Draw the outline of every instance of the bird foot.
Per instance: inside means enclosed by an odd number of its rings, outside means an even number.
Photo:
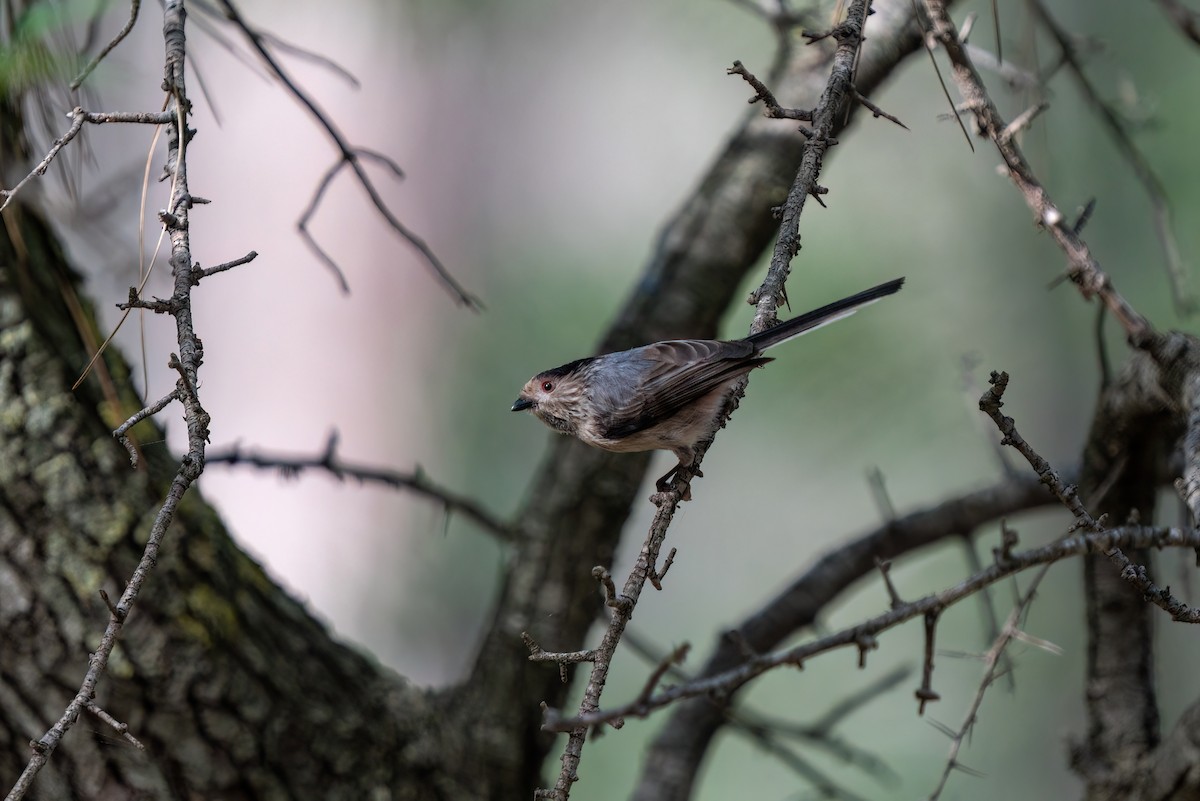
[[[656,489],[660,492],[666,492],[671,491],[674,480],[678,478],[683,478],[685,482],[681,496],[681,500],[687,501],[691,500],[690,482],[693,477],[703,477],[703,474],[697,465],[686,466],[682,464],[678,464],[656,481]]]

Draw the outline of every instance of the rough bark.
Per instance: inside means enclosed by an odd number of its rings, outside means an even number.
[[[97,720],[76,728],[36,781],[34,798],[301,798],[320,786],[326,798],[366,798],[375,786],[400,790],[395,797],[430,797],[426,785],[399,771],[395,755],[435,730],[436,701],[339,643],[232,542],[214,512],[196,495],[185,501],[147,594],[134,612],[96,701],[134,731],[147,750],[132,749]],[[105,423],[105,399],[91,388],[73,395],[68,387],[85,354],[63,295],[75,286],[53,234],[36,212],[24,207],[6,215],[0,242],[0,478],[0,734],[0,783],[10,786],[28,757],[28,741],[41,735],[76,691],[90,652],[109,615],[99,590],[115,597],[134,566],[173,465],[147,448],[148,469],[135,472]],[[115,357],[107,361],[116,386],[127,380],[125,366]],[[140,430],[142,440],[162,440],[162,433],[148,426]],[[442,797],[462,797],[448,787]]]
[[[1119,575],[1105,556],[1086,557],[1083,565],[1088,639],[1085,694],[1089,721],[1085,744],[1075,752],[1075,765],[1088,783],[1088,799],[1126,797],[1135,772],[1130,768],[1159,743],[1159,716],[1154,684],[1152,615],[1155,611]],[[1107,514],[1114,523],[1123,523],[1131,517],[1152,525],[1157,498],[1159,469],[1179,432],[1158,393],[1158,368],[1147,355],[1136,354],[1117,382],[1101,391],[1085,450],[1080,492],[1093,515]],[[1150,552],[1137,551],[1126,554],[1136,564],[1149,564]]]

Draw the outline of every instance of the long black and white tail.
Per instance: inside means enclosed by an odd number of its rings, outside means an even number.
[[[905,278],[901,277],[785,321],[770,329],[750,336],[746,339],[760,350],[764,350],[851,315],[860,308],[899,291],[903,285]]]

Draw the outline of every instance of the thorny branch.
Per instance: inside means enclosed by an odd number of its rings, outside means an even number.
[[[1193,548],[1200,547],[1200,530],[1163,527],[1126,526],[1097,533],[1076,534],[1039,548],[1014,553],[953,586],[867,620],[857,625],[784,651],[761,655],[725,672],[663,690],[648,699],[557,721],[554,729],[560,731],[603,724],[620,718],[645,717],[654,711],[686,698],[708,696],[718,699],[724,698],[761,674],[782,666],[797,666],[822,653],[843,648],[858,648],[864,642],[902,623],[949,607],[1004,578],[1037,565],[1049,564],[1083,554],[1108,552],[1115,548]]]
[[[1180,254],[1166,192],[1158,175],[1132,139],[1125,124],[1111,105],[1103,100],[1084,71],[1073,38],[1051,15],[1042,0],[1036,0],[1028,5],[1059,47],[1063,59],[1069,68],[1089,105],[1093,107],[1109,132],[1119,151],[1132,168],[1138,180],[1142,184],[1151,205],[1154,229],[1165,257],[1167,274],[1176,308],[1181,314],[1188,314],[1195,310],[1196,302],[1186,287],[1187,271]]]
[[[820,749],[842,762],[860,767],[867,774],[880,779],[894,778],[897,774],[883,759],[835,733],[835,728],[856,711],[883,696],[908,677],[912,668],[902,665],[873,680],[865,687],[851,692],[811,723],[802,723],[757,711],[748,705],[723,709],[723,717],[734,733],[744,736],[819,787],[834,786],[833,782],[824,777],[814,781],[813,770],[784,740],[795,740],[802,742],[806,748]],[[625,646],[651,664],[659,664],[665,657],[633,631],[627,631],[624,640]],[[671,678],[680,681],[694,681],[694,676],[680,666],[674,665],[667,672]]]
[[[203,359],[202,343],[194,332],[191,310],[192,269],[190,234],[191,197],[188,190],[186,146],[194,132],[185,124],[190,107],[185,85],[185,12],[183,0],[166,0],[164,7],[165,78],[163,84],[170,98],[166,114],[93,114],[76,108],[72,129],[56,143],[35,173],[40,173],[60,149],[75,136],[85,122],[146,122],[165,125],[168,133],[167,172],[171,178],[168,207],[174,283],[170,313],[175,318],[178,355],[172,354],[171,363],[181,373],[174,392],[131,418],[113,434],[121,439],[130,426],[177,400],[183,405],[189,446],[153,523],[142,556],[115,605],[110,603],[110,620],[95,651],[90,656],[88,669],[79,688],[60,719],[32,745],[32,756],[8,795],[7,801],[23,799],[34,779],[83,712],[93,707],[96,686],[106,669],[117,640],[143,586],[157,562],[159,551],[175,512],[188,489],[204,470],[209,418],[197,395],[199,368]]]
[[[965,108],[974,115],[979,131],[992,141],[1002,157],[1007,174],[1021,192],[1039,225],[1047,231],[1068,258],[1068,275],[1086,299],[1098,295],[1125,331],[1130,342],[1137,347],[1148,347],[1157,335],[1150,323],[1128,303],[1116,289],[1072,224],[1054,203],[1031,169],[1009,127],[1004,121],[990,97],[950,17],[944,0],[925,0],[925,7],[933,26],[932,34],[945,50],[952,65],[952,76],[964,99]]]
[[[614,609],[600,645],[593,651],[592,668],[579,709],[580,716],[599,710],[599,702],[616,648],[649,576],[653,572],[669,526],[682,495],[682,490],[673,488],[670,492],[656,493],[652,498],[658,508],[633,569],[627,578],[617,603],[608,604]],[[563,729],[546,726],[547,730],[569,731],[568,743],[561,757],[562,769],[554,788],[535,792],[535,798],[552,798],[564,801],[569,797],[570,787],[577,779],[577,772],[588,729],[585,725]],[[557,713],[547,709],[547,718],[553,718]],[[681,479],[676,479],[676,487]]]
[[[852,76],[871,0],[851,0],[844,21],[831,32],[838,43],[829,80],[817,106],[812,113],[813,130],[785,204],[779,237],[766,280],[754,296],[758,309],[750,333],[759,332],[775,322],[775,309],[785,298],[785,285],[791,259],[799,250],[799,218],[806,196],[823,192],[817,181],[825,152],[832,142],[838,115],[852,89]],[[609,625],[595,654],[593,665],[578,712],[578,720],[596,712],[616,648],[647,580],[662,577],[656,562],[679,502],[690,497],[690,482],[711,442],[700,443],[692,471],[679,470],[669,491],[655,494],[652,498],[657,510],[637,560],[623,587],[620,605],[614,608]],[[568,742],[561,756],[562,767],[553,789],[538,789],[534,797],[567,801],[572,784],[578,779],[577,771],[589,726],[581,724],[567,727],[546,727],[569,732]],[[724,425],[744,389],[744,385],[734,393],[719,418],[718,428]],[[548,709],[546,718],[553,719],[558,713]]]
[[[1004,662],[1002,658],[1013,640],[1026,638],[1018,626],[1022,617],[1034,598],[1039,584],[1048,571],[1048,567],[1044,567],[1037,574],[1010,614],[1004,626],[984,656],[985,673],[969,706],[962,725],[953,735],[946,765],[937,785],[930,796],[930,801],[937,801],[954,770],[966,770],[957,758],[962,746],[972,731],[985,694],[999,676]]]
[[[870,3],[861,1],[849,3],[844,21],[828,33],[838,44],[829,80],[812,115],[812,134],[806,147],[795,179],[780,212],[780,233],[776,241],[767,275],[761,285],[751,295],[750,302],[757,307],[750,333],[764,331],[775,323],[778,307],[786,302],[785,284],[790,271],[790,263],[800,250],[799,219],[808,196],[817,197],[826,191],[818,183],[825,153],[836,141],[833,136],[838,118],[853,91],[853,73]]]
[[[1035,478],[1023,472],[1010,472],[1005,479],[993,485],[944,501],[938,505],[899,516],[834,548],[813,561],[795,580],[717,640],[712,654],[697,675],[702,678],[723,674],[758,655],[780,647],[781,643],[818,620],[818,616],[852,586],[877,570],[876,559],[892,560],[956,536],[965,537],[993,521],[1056,502]],[[638,799],[684,798],[683,788],[692,784],[699,764],[691,756],[702,752],[724,723],[732,697],[711,698],[702,696],[674,707],[673,716],[656,739],[647,761],[647,771],[639,787]],[[877,638],[866,634],[857,643],[861,668],[870,650],[878,646]],[[982,572],[982,564],[971,573]]]
[[[1000,412],[1001,399],[1010,379],[1006,372],[993,372],[990,381],[992,387],[980,398],[980,409],[991,417],[1004,436],[1003,444],[1011,445],[1023,455],[1049,489],[1072,514],[1077,522],[1071,527],[1099,533],[1105,530],[1104,520],[1094,518],[1084,506],[1075,486],[1066,484],[1045,460],[1017,432],[1014,421]],[[1193,609],[1171,594],[1168,588],[1160,588],[1149,579],[1144,566],[1133,564],[1124,554],[1119,546],[1115,545],[1103,552],[1120,570],[1121,578],[1139,590],[1144,598],[1170,614],[1174,621],[1200,624],[1200,608]]]

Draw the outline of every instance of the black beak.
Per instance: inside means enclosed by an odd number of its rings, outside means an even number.
[[[518,398],[513,404],[511,408],[512,412],[522,411],[530,408],[534,405],[533,401],[523,398]]]

